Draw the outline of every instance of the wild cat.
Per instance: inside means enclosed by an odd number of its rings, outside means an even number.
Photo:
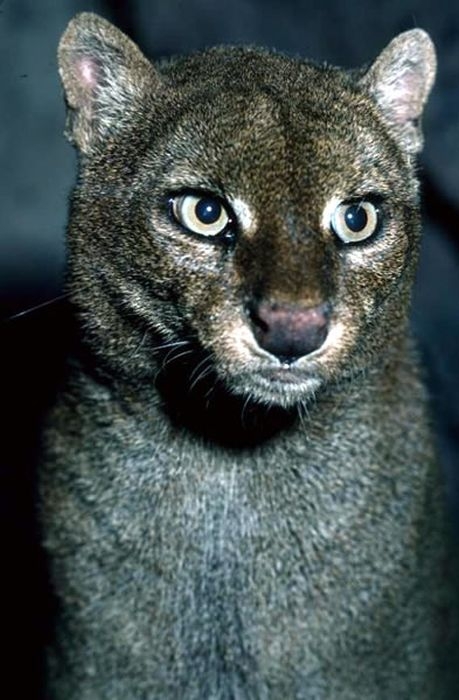
[[[42,521],[57,602],[55,641],[49,653],[49,699],[74,700],[302,698],[328,700],[454,697],[454,661],[446,627],[451,605],[443,573],[445,553],[441,487],[425,409],[425,396],[406,320],[420,237],[416,158],[422,144],[419,120],[435,76],[435,53],[429,36],[419,28],[397,36],[369,68],[348,71],[253,48],[222,47],[152,65],[129,39],[103,19],[85,12],[71,21],[59,46],[59,64],[68,106],[67,136],[79,151],[78,177],[71,201],[68,235],[68,284],[80,332],[68,362],[68,373],[48,421],[41,475]]]

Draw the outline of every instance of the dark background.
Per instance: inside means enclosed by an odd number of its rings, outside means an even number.
[[[97,11],[129,34],[151,58],[199,49],[218,43],[259,44],[350,68],[371,61],[397,33],[417,26],[428,30],[437,46],[439,63],[438,80],[424,119],[426,142],[420,170],[424,193],[424,240],[418,282],[414,298],[413,323],[425,361],[440,451],[453,513],[457,516],[459,496],[459,400],[459,309],[459,7],[455,1],[382,0],[374,3],[348,0],[236,0],[227,3],[208,0],[134,0],[130,2],[63,0],[0,0],[0,146],[2,173],[0,180],[0,285],[2,374],[3,454],[0,485],[2,581],[6,588],[2,596],[6,621],[0,634],[12,653],[12,658],[2,655],[1,682],[15,681],[15,697],[21,697],[21,685],[36,688],[40,657],[35,650],[49,612],[42,594],[44,575],[35,537],[33,455],[39,419],[66,334],[65,314],[59,313],[60,302],[17,316],[62,294],[67,196],[75,175],[75,156],[63,136],[64,109],[55,56],[57,43],[69,19],[80,10]],[[28,690],[27,698],[38,697],[38,691]]]

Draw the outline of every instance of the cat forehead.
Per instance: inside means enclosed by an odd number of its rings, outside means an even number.
[[[367,182],[384,190],[386,180],[397,178],[383,149],[375,147],[380,127],[369,98],[361,93],[342,70],[317,67],[312,64],[275,55],[239,50],[222,50],[191,57],[165,69],[168,85],[177,94],[172,107],[163,117],[166,125],[163,133],[158,131],[156,116],[153,120],[145,173],[160,170],[168,187],[175,189],[190,187],[216,189],[215,183],[221,183],[223,190],[242,195],[262,190],[278,197],[291,187],[299,192],[309,192],[341,188],[354,179],[362,186]],[[382,143],[387,135],[381,130]],[[274,65],[284,67],[276,71]]]
[[[225,137],[235,136],[251,138],[264,137],[269,130],[271,137],[289,134],[298,141],[317,140],[319,133],[326,139],[329,125],[333,126],[335,142],[341,129],[345,137],[348,130],[359,129],[372,122],[375,112],[369,98],[359,89],[349,73],[340,69],[316,64],[257,49],[222,48],[185,58],[166,67],[164,72],[167,84],[176,94],[176,115],[170,114],[171,123],[176,122],[185,131],[194,131],[197,138],[218,131]]]
[[[309,60],[294,59],[285,55],[258,48],[230,47],[216,47],[207,51],[180,58],[164,64],[160,69],[179,92],[197,91],[204,90],[209,94],[228,91],[234,94],[238,92],[245,95],[262,91],[273,98],[287,97],[291,101],[297,96],[311,102],[315,99],[326,99],[331,92],[340,93],[349,88],[351,84],[346,71],[324,65],[320,66]]]
[[[352,153],[369,141],[374,145],[377,137],[375,131],[380,125],[370,100],[335,69],[322,69],[310,64],[274,57],[275,61],[293,71],[289,79],[273,70],[272,65],[266,71],[264,55],[257,55],[244,66],[244,53],[237,55],[237,71],[234,67],[234,61],[220,60],[214,72],[202,70],[202,61],[210,69],[209,61],[214,59],[208,55],[191,59],[192,71],[187,61],[181,64],[176,84],[172,79],[169,85],[178,93],[174,108],[167,113],[167,151],[176,156],[183,154],[185,159],[210,155],[215,159],[231,151],[234,144],[240,149],[236,157],[252,155],[251,165],[260,158],[265,162],[288,152],[292,164],[295,150],[302,158],[327,158],[333,153],[348,151]],[[293,70],[298,62],[300,77]],[[157,131],[153,128],[153,140]]]

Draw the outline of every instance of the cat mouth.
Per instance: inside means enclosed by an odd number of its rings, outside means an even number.
[[[255,399],[271,405],[279,405],[285,407],[290,407],[295,404],[304,402],[309,399],[317,392],[323,381],[316,367],[310,367],[306,368],[290,362],[285,362],[272,366],[259,366],[250,370],[246,370],[238,376],[233,376],[231,383],[235,393],[249,395]]]
[[[296,385],[304,382],[308,377],[304,377],[304,372],[301,371],[289,362],[283,362],[280,366],[261,371],[260,374],[265,377],[269,382],[276,383],[278,382],[285,385],[292,384]]]
[[[242,367],[232,373],[230,381],[233,391],[239,394],[250,395],[257,400],[274,405],[289,407],[309,400],[314,397],[320,387],[327,382],[328,375],[333,372],[333,365],[337,360],[345,333],[345,325],[341,322],[336,322],[330,326],[328,334],[323,343],[313,351],[300,357],[285,355],[275,356],[260,347],[253,335],[246,332],[239,336],[239,355],[243,358]]]
[[[249,381],[244,381],[243,386],[235,387],[236,393],[242,393],[250,396],[257,401],[270,405],[277,405],[285,408],[289,408],[297,404],[301,404],[313,398],[322,384],[320,377],[306,376],[284,371],[266,373],[260,373],[251,377]]]

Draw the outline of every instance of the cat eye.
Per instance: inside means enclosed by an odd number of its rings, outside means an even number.
[[[217,236],[225,231],[232,222],[230,215],[222,202],[219,198],[210,195],[202,194],[189,194],[179,195],[171,199],[172,211],[173,215],[177,222],[192,232],[202,236],[213,237]]]
[[[338,205],[332,214],[330,224],[333,231],[343,242],[348,244],[363,241],[367,239],[375,233],[379,226],[380,222],[380,209],[374,204],[367,200],[355,202],[344,202]]]

